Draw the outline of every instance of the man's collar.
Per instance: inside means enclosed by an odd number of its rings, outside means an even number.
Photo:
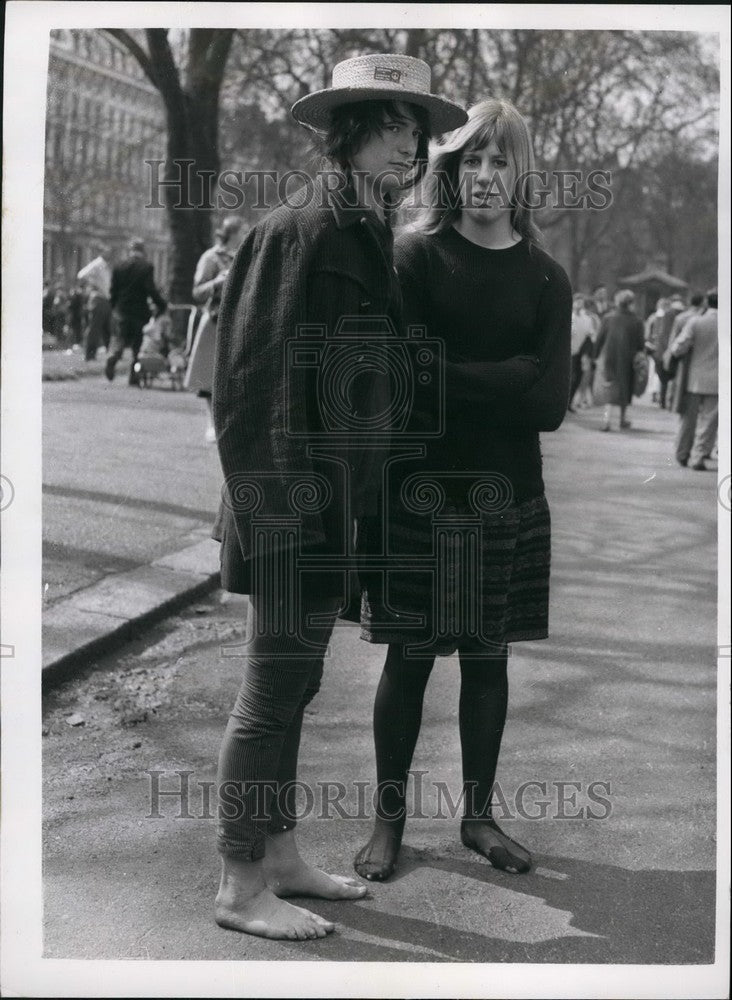
[[[359,201],[353,186],[343,174],[333,171],[324,173],[320,178],[327,202],[333,214],[338,229],[344,229],[359,222],[364,216],[367,211]]]
[[[330,206],[336,224],[339,229],[345,229],[366,219],[371,219],[378,224],[383,224],[374,210],[363,205],[359,200],[353,185],[344,174],[334,171],[327,171],[318,175],[318,183],[319,187],[318,196],[321,200],[321,204]]]

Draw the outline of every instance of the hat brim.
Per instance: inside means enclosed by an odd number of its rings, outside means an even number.
[[[343,105],[373,100],[382,101],[388,100],[414,104],[428,111],[432,135],[439,135],[445,132],[452,131],[466,123],[468,119],[467,112],[457,104],[439,96],[394,88],[380,87],[376,88],[339,88],[317,91],[302,98],[293,105],[291,112],[295,120],[301,124],[321,132],[327,131],[330,124],[332,110]]]

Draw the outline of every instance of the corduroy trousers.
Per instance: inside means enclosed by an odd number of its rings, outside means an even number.
[[[251,595],[248,624],[249,640],[244,678],[228,722],[219,757],[217,846],[220,853],[243,860],[258,860],[265,855],[267,837],[296,826],[297,765],[303,716],[306,707],[319,690],[325,657],[339,607],[339,599],[315,595],[305,596],[294,616],[286,601],[270,601]]]

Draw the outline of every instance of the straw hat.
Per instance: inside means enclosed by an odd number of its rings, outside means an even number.
[[[329,127],[331,110],[342,105],[371,100],[395,100],[412,103],[428,111],[432,133],[436,135],[456,129],[467,121],[467,113],[458,105],[446,99],[431,94],[431,70],[427,63],[414,57],[388,54],[371,54],[347,59],[337,64],[333,70],[331,87],[305,96],[292,105],[292,115],[299,123],[319,131],[325,131]]]

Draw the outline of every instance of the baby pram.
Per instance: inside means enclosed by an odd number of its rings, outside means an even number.
[[[152,318],[144,329],[143,343],[134,366],[139,385],[144,388],[148,388],[156,382],[167,383],[172,390],[182,390],[185,373],[195,331],[198,309],[197,305],[169,305],[166,314]],[[186,314],[186,334],[184,343],[178,343],[172,331],[175,325],[170,314],[176,312]]]

